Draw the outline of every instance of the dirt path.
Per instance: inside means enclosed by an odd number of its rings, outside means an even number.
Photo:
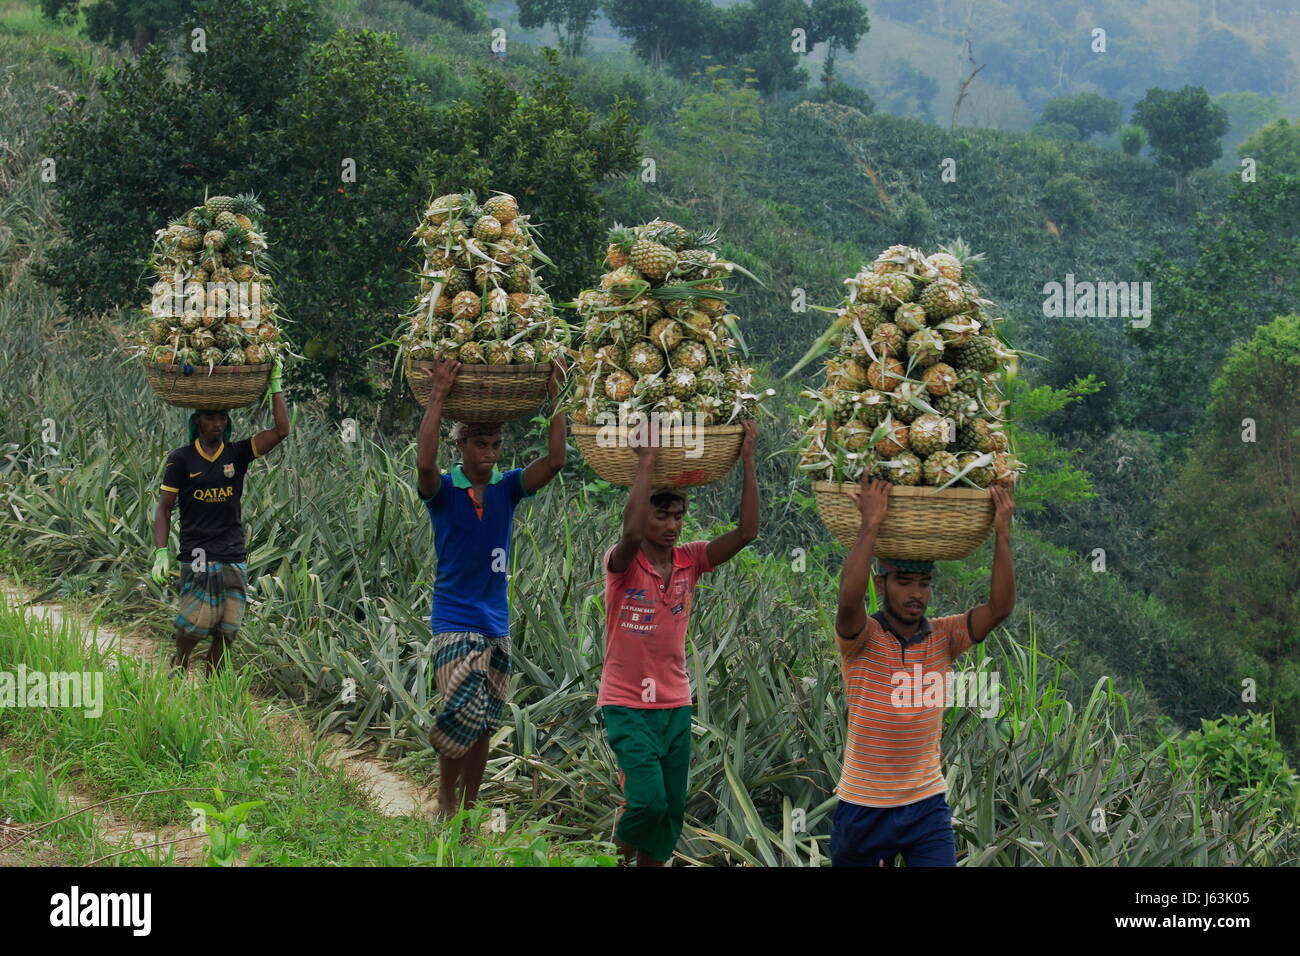
[[[346,734],[333,734],[326,738],[329,748],[324,761],[327,766],[341,768],[373,796],[378,812],[388,816],[416,816],[431,817],[436,809],[436,787],[424,788],[390,769],[386,762],[371,755],[364,748],[348,747]],[[14,582],[4,579],[0,583],[0,594],[8,606],[23,609],[31,616],[48,620],[56,628],[66,622],[82,631],[88,645],[92,640],[101,650],[126,654],[148,664],[157,662],[163,649],[159,643],[139,632],[111,630],[102,626],[96,627],[78,614],[56,603],[28,604],[33,592],[26,589],[21,591]],[[140,831],[110,806],[95,811],[101,837],[106,844],[125,850],[128,839],[137,846],[172,840],[191,835],[188,827],[170,826],[150,831]],[[297,715],[281,712],[276,714],[277,731],[304,743],[312,738],[311,729]],[[176,862],[186,866],[198,863],[203,840],[188,840],[171,846]],[[74,806],[81,807],[97,802],[83,793],[63,794]],[[0,845],[6,843],[13,827],[0,827]],[[0,865],[13,865],[13,850],[0,859]]]

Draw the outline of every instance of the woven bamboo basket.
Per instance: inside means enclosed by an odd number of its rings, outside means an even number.
[[[670,431],[660,431],[660,449],[657,457],[652,485],[657,488],[700,486],[713,483],[725,477],[738,460],[745,429],[739,424],[700,426],[702,436],[697,446],[692,436],[690,449]],[[638,456],[633,448],[604,441],[600,435],[603,429],[617,427],[572,424],[571,433],[583,458],[600,477],[614,485],[630,487],[634,481]]]
[[[891,487],[889,506],[875,543],[875,554],[879,557],[921,561],[954,560],[967,556],[982,544],[991,531],[994,508],[987,489],[953,488],[937,490],[932,487],[896,486]],[[859,507],[849,493],[859,485],[820,481],[813,484],[818,511],[823,521],[839,542],[850,548],[856,540],[861,523]]]
[[[223,409],[244,407],[254,404],[261,398],[269,383],[272,366],[268,364],[233,366],[191,366],[190,374],[185,374],[181,365],[163,365],[146,362],[145,369],[149,384],[163,401],[172,406],[194,409]]]
[[[530,417],[546,398],[552,365],[548,362],[529,365],[461,365],[454,384],[443,405],[443,418],[464,422],[501,422]],[[426,370],[434,368],[434,362],[407,359],[407,379],[413,394],[422,407],[427,405],[433,382],[426,375]]]

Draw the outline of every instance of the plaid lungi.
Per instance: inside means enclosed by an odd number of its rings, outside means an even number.
[[[429,733],[429,741],[442,755],[451,758],[461,758],[479,737],[494,730],[499,724],[512,668],[510,636],[490,637],[474,632],[443,632],[433,636],[432,672],[443,701],[443,707]]]
[[[224,637],[233,637],[240,627],[247,598],[247,563],[208,561],[203,572],[195,572],[189,562],[182,563],[178,612],[175,623],[176,629],[191,637],[199,639],[209,636],[214,629],[219,630]]]

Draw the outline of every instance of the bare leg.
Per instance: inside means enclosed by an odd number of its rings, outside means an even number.
[[[171,661],[174,672],[182,673],[188,668],[189,658],[199,639],[188,635],[178,629],[175,633],[176,650],[173,655]]]
[[[207,676],[213,674],[222,664],[225,651],[233,635],[227,635],[214,630],[211,640],[211,645],[205,659]]]
[[[665,867],[665,861],[658,861],[651,858],[642,851],[637,850],[637,867]]]
[[[440,754],[439,761],[438,817],[445,820],[454,815],[459,807],[459,792],[462,768],[467,757],[451,758]]]
[[[475,806],[490,749],[490,732],[485,732],[473,743],[463,759],[460,778],[466,810]]]

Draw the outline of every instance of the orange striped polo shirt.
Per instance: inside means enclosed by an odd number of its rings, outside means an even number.
[[[929,620],[923,618],[917,634],[906,644],[886,626],[883,610],[869,617],[863,632],[853,642],[839,638],[848,711],[848,725],[845,755],[837,795],[846,802],[869,807],[895,807],[910,804],[947,791],[941,768],[940,741],[945,707],[935,702],[942,701],[953,659],[972,646],[968,613]]]

